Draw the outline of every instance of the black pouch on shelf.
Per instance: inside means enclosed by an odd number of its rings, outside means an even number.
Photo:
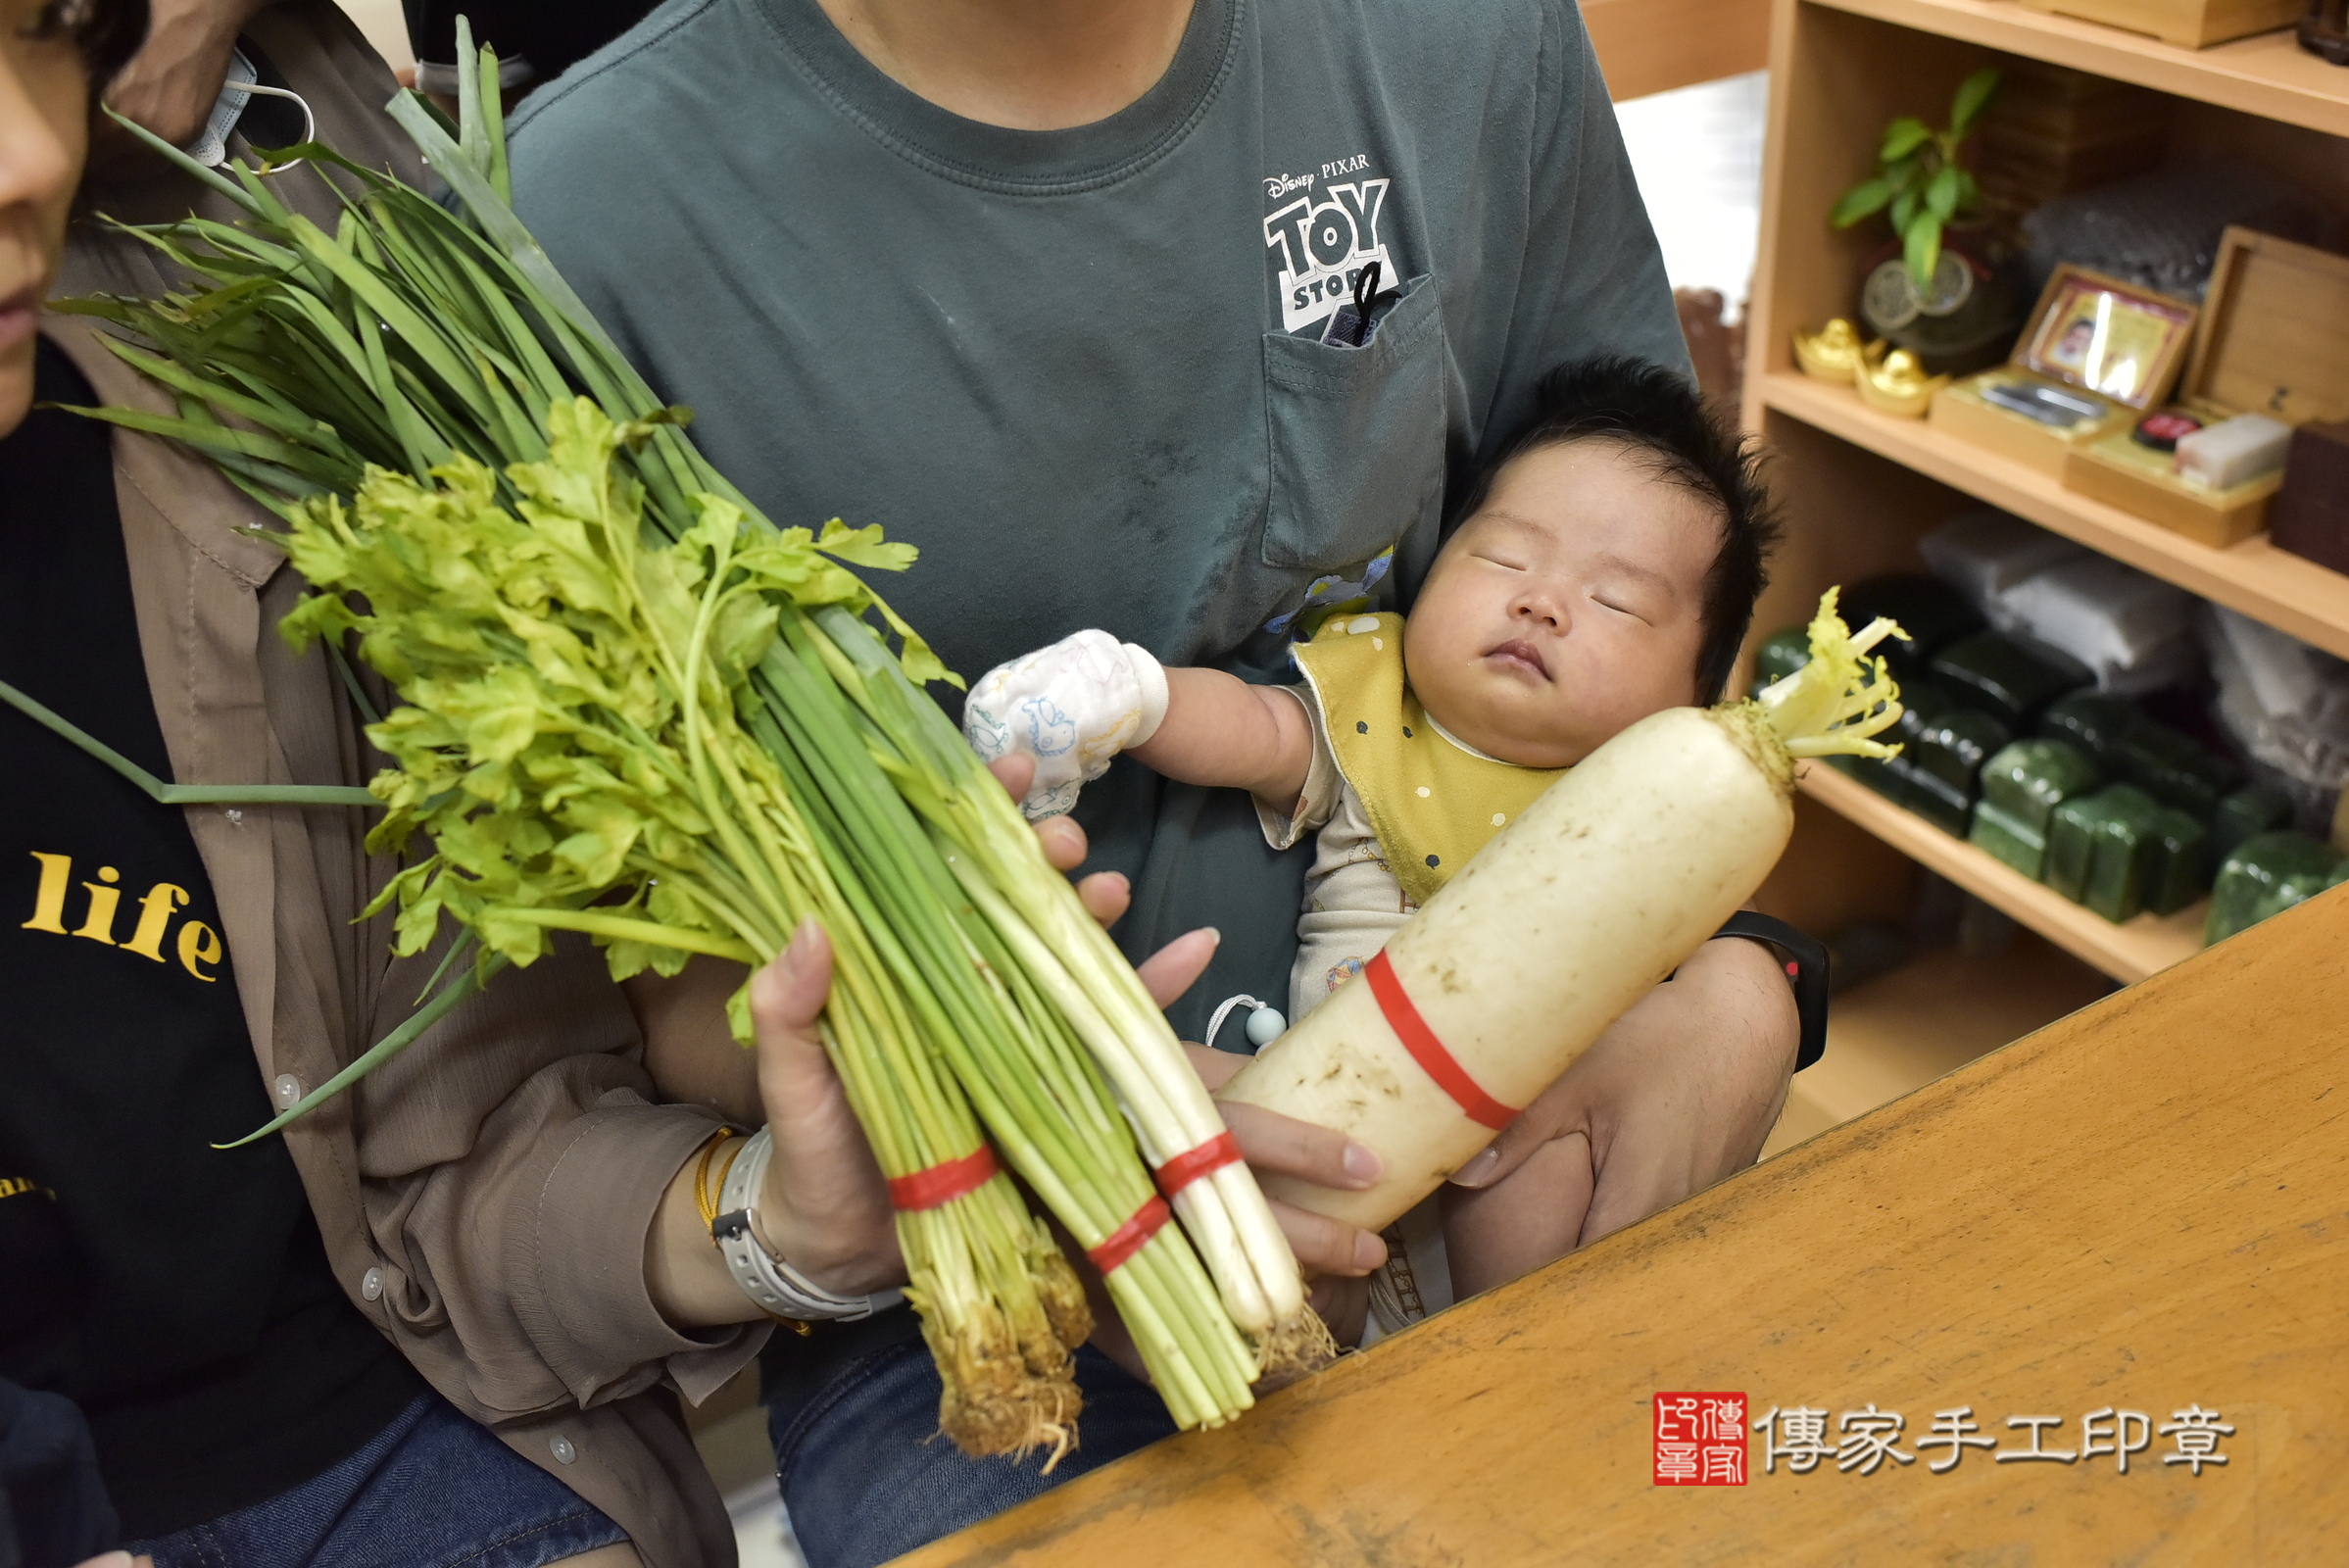
[[[1870,579],[1850,587],[1840,601],[1839,612],[1855,632],[1879,616],[1891,617],[1907,635],[1905,639],[1886,638],[1874,651],[1883,656],[1894,676],[1905,685],[1926,672],[1932,657],[1951,642],[1982,626],[1982,616],[1962,593],[1937,577],[1919,573]]]
[[[1932,671],[1939,679],[1962,692],[1969,705],[1986,710],[2014,730],[2023,730],[2054,698],[2089,683],[2089,671],[2078,662],[2049,649],[2030,648],[1993,630],[1970,634],[1942,651],[1932,661]]]

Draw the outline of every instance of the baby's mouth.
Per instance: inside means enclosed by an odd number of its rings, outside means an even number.
[[[1550,678],[1546,663],[1539,650],[1523,639],[1511,639],[1488,651],[1484,658],[1504,667],[1518,669],[1545,681]]]

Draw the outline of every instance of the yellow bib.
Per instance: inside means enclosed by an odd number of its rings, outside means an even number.
[[[1364,805],[1392,873],[1414,904],[1423,904],[1501,829],[1567,770],[1524,767],[1476,755],[1440,735],[1405,682],[1401,615],[1381,613],[1335,617],[1294,654],[1315,695],[1340,771]]]

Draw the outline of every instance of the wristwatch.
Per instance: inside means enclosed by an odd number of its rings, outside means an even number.
[[[1751,910],[1738,910],[1715,933],[1715,937],[1740,937],[1760,942],[1778,953],[1793,987],[1800,1024],[1798,1054],[1794,1071],[1798,1072],[1817,1062],[1824,1054],[1829,1006],[1829,954],[1821,942],[1783,920]]]
[[[816,1286],[788,1263],[771,1255],[759,1241],[752,1224],[752,1199],[763,1178],[772,1154],[771,1135],[763,1128],[754,1134],[726,1171],[711,1234],[735,1281],[760,1309],[774,1316],[800,1322],[860,1320],[904,1303],[903,1291],[891,1290],[860,1296],[841,1296]]]

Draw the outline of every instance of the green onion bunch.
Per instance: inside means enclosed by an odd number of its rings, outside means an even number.
[[[175,396],[176,415],[112,408],[95,416],[185,442],[286,521],[292,561],[319,592],[287,619],[288,637],[356,646],[403,699],[367,734],[396,763],[371,786],[388,810],[369,842],[395,853],[419,834],[432,848],[393,881],[399,951],[421,952],[451,919],[472,956],[407,1025],[271,1125],[304,1113],[373,1067],[504,963],[528,963],[564,928],[602,943],[613,973],[675,972],[694,952],[763,962],[810,916],[831,935],[838,966],[824,1039],[887,1176],[905,1178],[992,1146],[1082,1249],[1116,1258],[1105,1287],[1179,1425],[1219,1425],[1249,1405],[1251,1381],[1318,1365],[1331,1351],[1286,1244],[1245,1164],[1230,1161],[1177,1191],[1172,1223],[1150,1232],[1154,1170],[1225,1134],[1161,1012],[922,683],[954,677],[852,569],[904,569],[913,553],[868,529],[778,529],[710,465],[596,323],[512,212],[492,54],[462,82],[458,124],[407,93],[390,110],[455,193],[457,212],[314,143],[277,154],[334,171],[345,209],[332,235],[276,200],[265,166],[211,172],[153,142],[246,215],[132,229],[194,280],[160,302],[98,298],[69,305],[123,330],[108,347]],[[899,1210],[899,1232],[925,1333],[946,1384],[941,1426],[972,1452],[1062,1451],[1078,1405],[1066,1354],[1090,1329],[1074,1275],[1001,1175],[945,1204]]]

